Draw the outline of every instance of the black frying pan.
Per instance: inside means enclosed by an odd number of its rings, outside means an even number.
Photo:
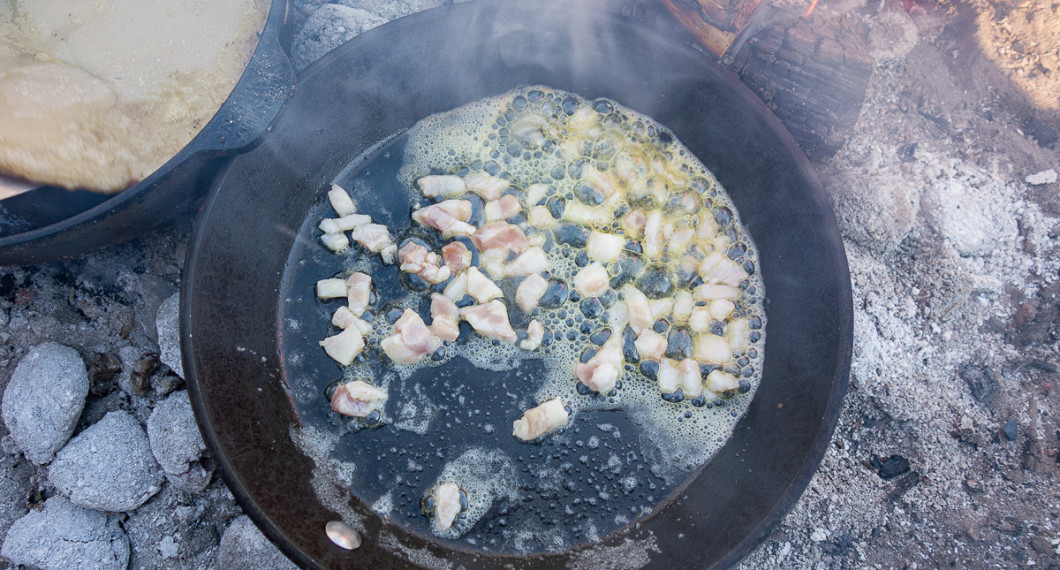
[[[0,265],[26,265],[82,255],[135,237],[172,220],[177,215],[190,213],[200,201],[221,164],[234,154],[253,144],[267,128],[285,103],[294,82],[294,69],[284,49],[289,46],[291,31],[288,22],[288,0],[271,0],[268,17],[252,57],[232,92],[211,120],[179,153],[145,179],[119,194],[106,194],[48,186],[39,187],[0,201]]]
[[[283,117],[261,145],[232,161],[218,180],[196,225],[182,292],[182,347],[192,400],[200,425],[230,487],[244,509],[285,553],[305,568],[404,567],[412,561],[446,560],[455,567],[567,567],[609,553],[623,566],[646,561],[650,567],[681,568],[734,565],[777,525],[809,481],[831,437],[845,390],[851,354],[852,310],[847,264],[832,213],[816,176],[788,134],[752,93],[697,51],[617,15],[588,11],[569,4],[507,2],[452,5],[398,20],[364,34],[321,59],[303,75]],[[430,539],[382,520],[356,499],[340,505],[361,527],[364,544],[354,552],[341,550],[325,537],[324,524],[341,516],[322,504],[313,488],[313,462],[292,443],[289,430],[299,422],[285,387],[289,346],[281,334],[291,284],[284,281],[289,254],[319,255],[318,244],[296,245],[296,237],[332,179],[355,157],[427,115],[528,84],[544,84],[592,98],[606,96],[646,114],[668,127],[710,168],[732,196],[758,247],[767,296],[768,327],[763,380],[751,407],[719,454],[659,512],[595,545],[550,555],[514,556],[482,553]],[[321,352],[308,355],[305,370],[328,365]]]

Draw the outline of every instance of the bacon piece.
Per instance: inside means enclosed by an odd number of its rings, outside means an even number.
[[[548,288],[548,281],[540,275],[535,273],[525,278],[517,287],[515,300],[517,305],[523,312],[528,314],[537,306],[538,302]]]
[[[534,206],[530,208],[528,216],[528,223],[531,227],[543,229],[552,227],[557,223],[555,219],[548,208],[544,206]]]
[[[603,262],[610,262],[617,258],[621,253],[625,245],[625,239],[621,236],[593,230],[590,233],[587,244],[586,249],[588,255],[591,259]]]
[[[579,293],[586,297],[596,297],[606,292],[609,287],[609,276],[606,269],[599,262],[593,262],[582,268],[574,277],[574,284]]]
[[[429,252],[428,248],[414,241],[408,241],[405,245],[400,248],[398,252],[398,258],[400,265],[400,270],[410,273],[418,273],[422,270]]]
[[[443,237],[466,236],[473,234],[475,230],[474,226],[467,223],[472,211],[472,205],[468,200],[455,199],[445,201],[418,209],[412,213],[412,218],[419,224],[436,229],[442,232]]]
[[[664,357],[660,362],[659,370],[657,376],[660,392],[666,394],[675,392],[680,384],[680,377],[678,369],[674,361]]]
[[[450,528],[461,510],[460,488],[457,484],[450,482],[440,484],[435,493],[434,519],[439,531],[444,531]]]
[[[480,252],[492,249],[503,249],[517,253],[522,253],[530,247],[524,233],[518,226],[502,221],[488,223],[480,227],[471,237],[474,244]]]
[[[347,291],[346,280],[342,279],[329,278],[317,281],[316,286],[316,294],[318,299],[324,300],[343,297],[347,297]]]
[[[350,327],[335,335],[326,338],[319,343],[324,349],[328,356],[344,366],[350,365],[356,357],[360,354],[364,347],[363,337],[360,331],[355,327]]]
[[[336,310],[332,317],[331,323],[338,328],[345,329],[353,327],[357,328],[364,336],[371,332],[371,325],[352,313],[348,307],[342,306]]]
[[[423,194],[428,197],[441,196],[453,196],[466,193],[466,186],[464,180],[458,176],[446,175],[429,175],[420,178],[416,181],[417,185]]]
[[[369,305],[371,290],[371,277],[362,272],[355,272],[348,277],[346,281],[347,293],[347,303],[351,312],[356,316],[360,317]]]
[[[714,364],[722,364],[728,362],[732,357],[732,350],[728,342],[725,338],[712,334],[700,334],[693,348],[694,355],[697,361]]]
[[[467,293],[473,297],[480,303],[484,303],[493,299],[504,296],[503,291],[490,279],[484,275],[475,267],[471,267],[466,271],[467,277]]]
[[[442,255],[445,265],[450,268],[454,274],[464,270],[470,266],[472,259],[472,254],[465,244],[458,241],[454,241],[442,247]]]
[[[351,214],[337,218],[323,219],[318,226],[320,230],[326,233],[338,233],[352,230],[363,225],[370,224],[372,220],[370,216],[362,214]]]
[[[501,220],[505,220],[517,214],[522,208],[518,198],[512,195],[503,195],[499,199],[487,202],[484,207],[484,215],[487,222]]]
[[[457,302],[461,300],[467,292],[467,285],[468,281],[467,276],[467,271],[460,273],[449,282],[442,294],[454,302]]]
[[[548,270],[550,264],[542,247],[536,246],[528,249],[510,262],[504,266],[504,276],[511,277],[526,276]]]
[[[622,367],[623,359],[621,347],[621,335],[613,335],[597,353],[588,362],[576,364],[575,375],[584,385],[600,394],[607,394],[615,387]]]
[[[635,332],[639,332],[644,329],[649,329],[654,325],[655,319],[647,296],[637,288],[630,286],[623,290],[628,311],[628,323]]]
[[[645,227],[646,221],[646,216],[644,212],[640,210],[631,210],[623,219],[624,224],[630,232],[631,237],[640,237]]]
[[[330,402],[332,410],[345,416],[363,418],[374,410],[381,408],[381,402],[387,398],[387,392],[360,380],[356,380],[338,386],[334,391]]]
[[[686,398],[694,398],[700,396],[703,392],[702,379],[698,362],[691,359],[684,359],[678,363],[678,377],[680,386]]]
[[[500,300],[493,300],[488,303],[466,307],[460,310],[460,316],[467,321],[478,333],[490,338],[494,338],[514,344],[519,339],[509,321],[506,307]]]
[[[724,392],[730,390],[734,390],[739,388],[739,382],[736,377],[720,369],[714,369],[707,377],[705,385],[706,389],[716,393]]]
[[[409,364],[417,362],[424,356],[434,351],[437,347],[437,342],[433,334],[416,312],[407,308],[394,325],[395,334],[386,338],[381,342],[381,346],[389,357],[396,362]]]
[[[468,175],[463,180],[468,190],[472,191],[480,196],[485,200],[489,201],[498,199],[503,191],[509,187],[510,183],[505,179],[493,176],[483,171],[478,171]]]
[[[459,337],[459,310],[453,301],[443,295],[436,293],[432,293],[431,298],[431,307],[432,323],[430,327],[433,334],[441,339],[453,342]]]
[[[332,184],[327,196],[332,207],[339,216],[345,216],[355,214],[357,210],[356,206],[346,190],[336,184]]]
[[[513,436],[523,441],[531,441],[543,435],[566,425],[568,421],[569,416],[561,399],[553,398],[535,407],[525,411],[520,419],[513,421]]]
[[[659,361],[662,357],[667,347],[667,338],[649,328],[645,328],[640,331],[634,343],[640,355],[641,359],[648,360]]]
[[[536,319],[530,322],[527,327],[527,338],[519,343],[520,348],[524,350],[530,351],[534,350],[540,346],[543,339],[545,331],[543,325]]]
[[[741,265],[730,259],[722,253],[716,251],[709,253],[698,268],[698,273],[706,283],[718,283],[732,287],[738,286],[740,282],[747,278],[748,274]]]
[[[351,238],[373,253],[381,253],[388,245],[393,245],[393,241],[386,226],[375,223],[370,223],[358,227],[351,232]]]

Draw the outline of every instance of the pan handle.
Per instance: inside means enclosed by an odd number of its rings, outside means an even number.
[[[282,45],[282,30],[287,27],[287,2],[283,0],[274,0],[267,22],[251,59],[229,97],[201,133],[210,135],[195,139],[202,145],[196,150],[224,154],[245,150],[247,146],[254,144],[267,130],[282,110],[294,88],[296,74],[292,63]]]

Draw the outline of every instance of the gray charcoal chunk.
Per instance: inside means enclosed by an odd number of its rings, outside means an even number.
[[[70,437],[82,412],[90,385],[85,365],[81,357],[74,349],[52,342],[47,342],[31,349],[16,368],[3,394],[2,409],[3,420],[19,448],[23,451],[27,458],[37,464],[49,462]]]
[[[157,312],[156,325],[160,352],[159,360],[180,377],[184,378],[180,345],[179,314],[179,292],[171,296],[161,303]]]
[[[117,512],[132,510],[141,505],[160,490],[163,474],[152,454],[148,438],[139,422],[128,412],[121,410],[111,412],[69,442],[57,455],[49,471],[49,481],[74,503],[87,508]]]
[[[108,517],[105,513],[78,507],[62,496],[55,496],[46,501],[43,510],[30,512],[15,522],[8,531],[2,546],[2,556],[13,564],[49,569],[63,570],[75,568],[114,569],[125,569],[128,565],[130,550],[129,541],[116,520]]]
[[[221,539],[217,568],[228,570],[296,570],[297,566],[284,556],[282,552],[266,538],[248,517],[244,515],[234,520],[225,531]]]
[[[198,428],[187,392],[182,390],[174,393],[156,406],[147,422],[147,432],[152,452],[164,471],[168,480],[179,489],[190,492],[198,492],[204,489],[210,482],[213,470],[205,459],[206,447]]]

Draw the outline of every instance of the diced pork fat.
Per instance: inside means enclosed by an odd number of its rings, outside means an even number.
[[[654,325],[655,319],[647,296],[637,288],[631,286],[623,289],[628,311],[628,323],[635,332],[639,332],[644,329],[650,329]]]
[[[725,255],[716,251],[710,253],[699,266],[698,271],[699,276],[707,283],[718,283],[732,287],[738,286],[740,282],[747,278],[748,274],[741,265],[730,259]]]
[[[472,254],[465,244],[458,241],[454,241],[442,247],[442,256],[446,267],[449,267],[454,274],[459,273],[470,266],[472,259]]]
[[[371,324],[357,317],[347,306],[342,306],[337,309],[333,315],[331,321],[334,326],[343,329],[354,327],[358,329],[363,335],[367,335],[371,330]]]
[[[443,196],[454,196],[466,193],[466,186],[464,180],[458,176],[446,175],[429,175],[420,178],[416,181],[417,185],[423,194],[428,197]]]
[[[723,364],[732,359],[732,349],[725,338],[712,334],[700,334],[693,348],[694,355],[697,361],[714,364]]]
[[[351,238],[373,253],[381,253],[388,245],[393,245],[393,241],[386,226],[374,223],[370,223],[356,228],[351,233]]]
[[[659,361],[662,357],[667,347],[667,338],[650,328],[641,329],[634,343],[641,358],[645,360]]]
[[[693,296],[698,301],[704,300],[725,299],[736,299],[740,297],[740,291],[737,287],[721,284],[704,284],[697,287],[693,290]]]
[[[621,236],[593,230],[590,234],[587,244],[587,253],[590,259],[596,260],[606,263],[614,260],[620,255],[625,245],[625,238]]]
[[[360,317],[369,305],[371,290],[371,277],[362,272],[355,272],[346,280],[347,294],[347,302],[350,310],[354,316]]]
[[[523,441],[530,441],[566,425],[569,418],[567,411],[561,399],[553,398],[535,407],[525,411],[520,419],[513,421],[513,435]]]
[[[515,215],[521,211],[521,205],[518,198],[512,195],[504,195],[498,199],[487,202],[484,207],[484,216],[486,221],[489,222],[500,220],[505,220]]]
[[[550,266],[549,262],[544,251],[540,246],[531,247],[504,266],[504,276],[511,277],[526,276],[539,273],[548,270]]]
[[[493,176],[483,171],[477,171],[466,176],[463,180],[467,189],[477,194],[487,201],[496,200],[500,197],[502,192],[510,186],[509,180]]]
[[[585,386],[598,393],[606,395],[615,387],[623,364],[620,335],[613,335],[589,362],[576,364],[575,375]]]
[[[336,184],[332,184],[331,188],[328,193],[328,199],[334,211],[340,216],[345,216],[357,213],[356,205],[346,190]]]
[[[582,268],[574,277],[574,284],[576,289],[585,297],[596,297],[603,294],[608,290],[610,278],[605,268],[599,262],[593,262]]]
[[[680,377],[678,368],[673,360],[664,357],[660,362],[659,370],[657,376],[659,389],[662,393],[666,394],[675,392],[680,385]]]
[[[541,229],[550,228],[556,224],[556,221],[547,207],[543,206],[534,206],[530,208],[528,215],[528,224],[532,227]]]
[[[678,367],[679,383],[686,398],[693,398],[697,397],[703,393],[702,378],[700,372],[699,363],[691,359],[685,359],[679,362]]]
[[[418,314],[410,309],[406,309],[400,318],[394,324],[395,334],[382,340],[381,345],[387,355],[396,362],[408,364],[417,362],[424,356],[434,351],[437,347],[437,342],[432,332],[426,325]]]
[[[536,349],[540,346],[543,339],[545,330],[542,324],[535,319],[530,322],[527,327],[527,338],[519,342],[519,347],[524,350],[531,351]]]
[[[525,234],[518,226],[502,221],[497,221],[484,224],[470,237],[477,249],[481,252],[492,249],[502,249],[522,254],[529,246]]]
[[[385,391],[360,380],[356,380],[340,385],[334,390],[331,400],[331,406],[332,410],[345,416],[363,418],[376,409],[381,409],[381,405],[388,395]]]
[[[483,274],[475,267],[469,267],[465,273],[467,274],[467,293],[473,297],[480,303],[484,303],[493,299],[504,296],[503,291],[490,279]]]
[[[317,281],[316,286],[316,292],[317,298],[323,300],[343,297],[347,297],[347,291],[346,280],[342,279],[330,278]]]
[[[475,227],[467,223],[471,213],[471,204],[468,200],[454,199],[445,201],[418,209],[412,213],[412,218],[422,225],[436,229],[442,232],[443,237],[468,236],[475,232]]]
[[[343,251],[349,247],[350,242],[344,233],[324,233],[320,238],[322,244],[330,250],[337,253]]]
[[[347,366],[351,364],[356,357],[360,354],[364,347],[363,336],[357,327],[350,327],[335,335],[327,337],[319,343],[330,357],[340,364]]]
[[[467,271],[465,271],[460,273],[450,281],[443,292],[443,295],[454,302],[460,301],[467,293],[467,283],[468,285]]]
[[[338,233],[352,230],[363,225],[370,224],[372,220],[370,216],[362,214],[351,214],[337,218],[331,218],[322,220],[318,226],[320,230],[326,233]]]
[[[461,512],[460,488],[457,484],[450,482],[440,484],[435,492],[434,503],[434,521],[439,531],[446,531],[451,527],[457,516]]]
[[[399,269],[402,271],[415,274],[422,270],[427,256],[429,252],[428,248],[420,244],[410,240],[398,250],[398,258],[400,265]]]
[[[716,393],[721,393],[726,391],[739,389],[739,382],[736,377],[720,369],[716,369],[708,374],[705,385],[706,389]]]
[[[529,314],[536,306],[548,287],[548,281],[540,275],[535,273],[525,278],[517,287],[515,300],[518,307],[525,313]]]
[[[475,331],[484,336],[501,340],[510,343],[514,343],[519,339],[510,323],[505,305],[498,300],[493,300],[488,303],[471,306],[460,309],[460,316],[470,324]]]
[[[450,342],[455,341],[459,335],[459,310],[453,301],[443,295],[436,293],[432,293],[431,298],[431,307],[432,323],[430,327],[433,334],[437,337]]]

